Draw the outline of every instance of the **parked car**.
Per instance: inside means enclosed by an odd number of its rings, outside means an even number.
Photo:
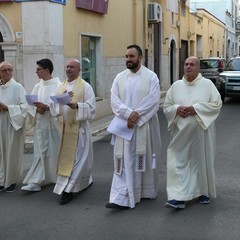
[[[205,58],[203,59],[199,59],[200,63],[200,71],[203,77],[210,79],[215,85],[216,83],[216,79],[220,76],[218,75],[222,72],[226,65],[226,60],[222,58]]]
[[[224,102],[225,97],[240,97],[240,57],[234,57],[236,58],[232,58],[227,64],[226,67],[223,72],[219,75],[219,77],[216,82],[216,86],[221,95],[222,101]]]

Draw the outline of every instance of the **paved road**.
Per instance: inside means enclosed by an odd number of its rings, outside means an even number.
[[[216,123],[217,133],[216,179],[218,195],[217,199],[212,201],[210,205],[203,206],[193,201],[188,204],[186,209],[178,211],[165,208],[166,194],[165,186],[166,182],[166,148],[169,140],[169,136],[166,127],[166,121],[161,109],[159,113],[163,146],[161,168],[159,176],[159,192],[157,200],[144,200],[133,210],[118,211],[105,208],[105,204],[108,200],[113,168],[112,163],[112,148],[107,137],[94,143],[94,169],[93,173],[94,183],[91,188],[77,195],[70,204],[62,206],[58,205],[58,196],[52,193],[53,185],[46,186],[40,193],[23,193],[19,189],[13,193],[0,192],[0,201],[1,205],[0,214],[0,240],[7,240],[78,240],[144,240],[176,240],[240,240],[240,233],[239,229],[240,223],[240,179],[239,175],[240,169],[239,153],[240,131],[240,100],[226,102]],[[31,159],[31,155],[26,155],[26,159]]]

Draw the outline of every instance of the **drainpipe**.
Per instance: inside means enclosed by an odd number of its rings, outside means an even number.
[[[134,19],[132,19],[133,23],[133,43],[136,43],[137,29],[137,0],[134,0],[133,3],[133,12],[132,16],[133,14],[132,18]]]
[[[144,49],[145,53],[145,66],[148,67],[148,0],[144,0],[144,6],[145,4],[144,8],[145,12],[144,10],[144,47],[145,51]]]

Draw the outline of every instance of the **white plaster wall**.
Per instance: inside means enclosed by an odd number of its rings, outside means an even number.
[[[23,44],[28,46],[33,45],[31,46],[42,45],[63,45],[63,5],[51,3],[47,1],[42,1],[38,2],[22,2],[22,13],[23,19],[22,17],[23,29]]]
[[[39,2],[23,2],[22,5],[23,38],[23,67],[24,85],[28,93],[32,91],[33,86],[38,82],[38,79],[35,71],[36,67],[36,61],[44,58],[48,58],[52,60],[54,65],[54,69],[53,76],[59,76],[62,81],[64,78],[64,66],[63,43],[63,5],[59,4],[55,4],[47,1],[41,1]]]

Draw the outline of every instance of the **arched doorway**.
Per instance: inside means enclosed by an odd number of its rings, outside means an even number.
[[[2,49],[1,43],[0,45],[0,62],[4,61],[4,51]],[[0,44],[2,41],[3,43],[3,38],[1,32],[0,33]]]

